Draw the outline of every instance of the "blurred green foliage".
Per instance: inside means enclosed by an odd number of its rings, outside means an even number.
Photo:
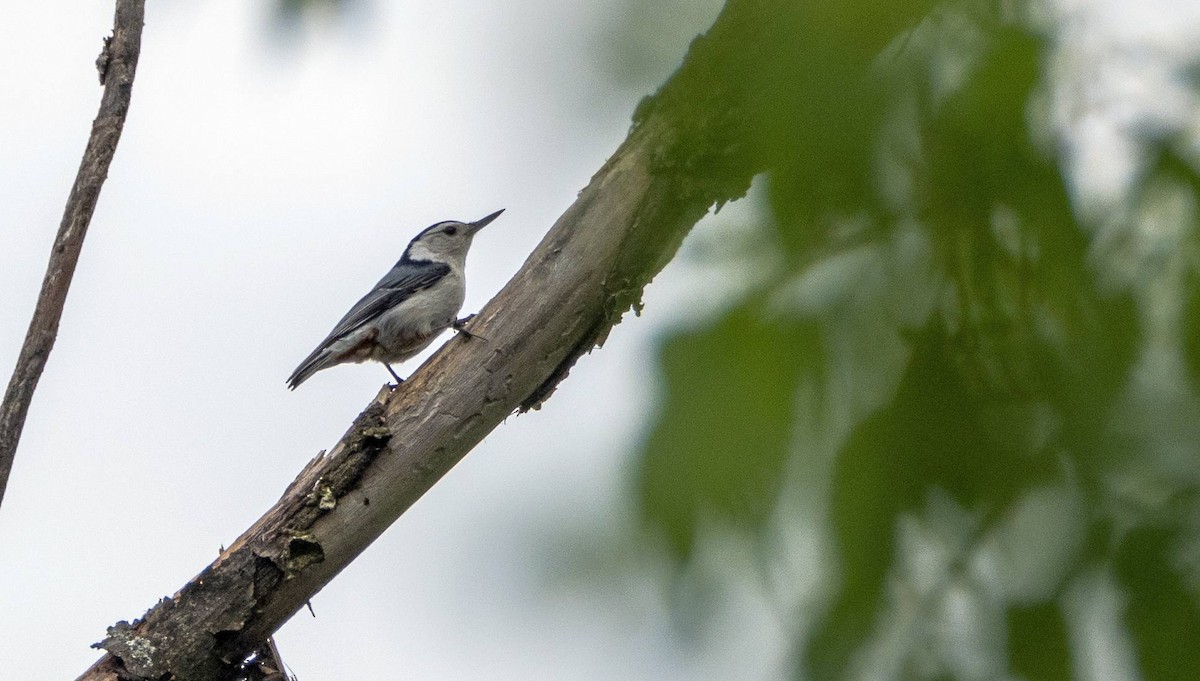
[[[659,520],[674,554],[685,557],[690,553],[696,519],[710,509],[750,531],[766,522],[779,490],[783,467],[788,455],[788,435],[794,414],[790,400],[777,398],[792,391],[806,373],[820,369],[820,345],[813,329],[798,325],[778,325],[760,320],[741,308],[700,333],[687,333],[670,339],[662,350],[662,365],[673,390],[662,407],[666,415],[649,440],[640,483],[648,514]]]
[[[761,263],[785,262],[716,318],[667,335],[661,343],[664,396],[632,471],[640,516],[651,540],[663,543],[682,580],[707,544],[740,534],[762,570],[726,578],[751,581],[786,570],[786,526],[817,528],[829,539],[819,591],[789,611],[798,679],[1200,679],[1200,318],[1196,202],[1200,185],[1195,142],[1153,130],[1140,139],[1147,162],[1128,190],[1087,206],[1076,188],[1089,182],[1088,167],[1070,169],[1047,104],[1064,73],[1053,70],[1056,34],[1024,3],[855,0],[837,3],[797,0],[778,12],[768,66],[713,76],[736,79],[753,123],[750,154],[765,172],[767,242],[754,241]]]

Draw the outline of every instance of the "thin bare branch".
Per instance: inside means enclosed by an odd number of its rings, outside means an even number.
[[[96,63],[104,89],[100,106],[78,171],[67,202],[32,319],[13,374],[0,407],[0,503],[2,501],[32,398],[55,341],[63,309],[85,236],[122,131],[131,100],[132,87],[140,51],[144,12],[144,0],[116,0],[113,36],[105,39],[103,50]]]

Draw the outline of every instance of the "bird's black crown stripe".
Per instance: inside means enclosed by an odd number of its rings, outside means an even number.
[[[403,254],[399,262],[418,263],[422,263],[433,262],[427,259],[416,259],[411,257],[410,252],[412,244],[418,241],[431,232],[436,231],[447,225],[459,225],[466,224],[459,221],[453,220],[448,220],[436,223],[426,228],[410,241]]]

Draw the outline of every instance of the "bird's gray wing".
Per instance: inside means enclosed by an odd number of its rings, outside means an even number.
[[[367,295],[360,299],[338,323],[322,343],[318,346],[318,350],[325,348],[332,342],[345,336],[373,320],[419,291],[429,288],[438,282],[451,270],[446,263],[410,262],[400,262],[388,272]]]
[[[338,358],[332,355],[330,349],[332,344],[377,318],[415,293],[434,285],[450,272],[450,267],[443,263],[402,261],[386,274],[368,294],[358,301],[310,355],[304,359],[288,379],[289,388],[294,389],[315,372],[338,363]]]

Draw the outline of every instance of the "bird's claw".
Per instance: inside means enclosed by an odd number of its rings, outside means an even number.
[[[395,380],[397,382],[391,386],[391,390],[394,390],[400,386],[404,381],[404,379],[400,378],[390,365],[384,361],[384,365]]]
[[[465,317],[456,320],[452,323],[452,327],[457,332],[465,336],[468,340],[476,338],[487,342],[487,339],[466,329],[466,325],[470,323],[475,318],[476,314],[470,314]]]

